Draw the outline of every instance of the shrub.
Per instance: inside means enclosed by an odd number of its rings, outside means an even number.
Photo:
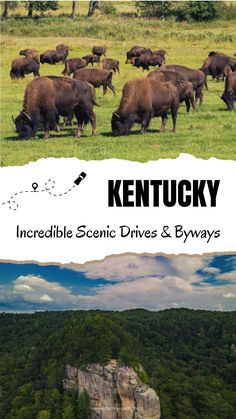
[[[101,7],[102,13],[109,15],[110,14],[116,14],[116,9],[112,2],[103,2]]]
[[[175,11],[176,19],[179,21],[187,20],[187,21],[191,20],[198,21],[207,21],[215,19],[219,16],[219,11],[220,7],[218,3],[219,2],[205,1],[186,1],[188,2],[184,2],[179,5],[175,7]]]

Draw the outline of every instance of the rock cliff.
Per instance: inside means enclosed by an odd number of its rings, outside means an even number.
[[[66,370],[66,375],[63,384],[65,390],[74,390],[81,394],[85,389],[89,395],[91,404],[91,419],[160,419],[160,406],[159,399],[155,391],[146,385],[141,383],[135,371],[131,368],[127,366],[119,366],[116,360],[111,360],[107,365],[103,366],[96,364],[92,364],[83,369],[78,369],[67,365]]]

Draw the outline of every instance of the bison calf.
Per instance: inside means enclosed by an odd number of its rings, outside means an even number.
[[[79,80],[85,81],[91,84],[96,88],[103,86],[103,94],[104,96],[107,92],[107,88],[109,87],[112,91],[115,97],[115,88],[112,83],[112,78],[113,72],[111,71],[100,69],[99,69],[88,68],[84,69],[77,70],[73,77]]]
[[[87,55],[82,57],[85,61],[86,59],[87,64],[90,64],[91,63],[93,67],[94,62],[95,64],[96,62],[98,66],[100,62],[100,56],[95,54],[89,54]]]
[[[85,59],[79,58],[75,58],[73,59],[67,59],[65,62],[65,67],[62,73],[65,76],[69,76],[73,73],[74,73],[79,69],[81,69],[87,66],[87,62]]]
[[[148,127],[152,118],[155,117],[161,116],[162,122],[160,132],[164,132],[167,121],[167,112],[170,108],[173,122],[173,132],[176,132],[176,123],[179,106],[180,103],[178,89],[170,82],[162,82],[149,78],[139,78],[126,83],[123,89],[122,97],[119,108],[113,113],[111,123],[113,135],[129,135],[132,127],[135,122],[141,124],[141,132],[143,135]]]
[[[118,60],[106,58],[107,59],[103,59],[102,64],[102,68],[106,70],[111,70],[115,72],[118,72],[120,75],[119,62]]]

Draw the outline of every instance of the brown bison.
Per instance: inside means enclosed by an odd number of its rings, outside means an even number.
[[[118,109],[113,113],[111,123],[113,135],[129,135],[132,127],[135,122],[141,124],[141,133],[144,134],[149,125],[150,121],[153,117],[161,116],[162,122],[160,132],[164,132],[167,121],[167,114],[168,110],[171,110],[173,125],[173,132],[176,132],[176,123],[179,106],[180,105],[178,89],[170,82],[163,82],[150,78],[140,78],[126,82],[124,87],[121,101]]]
[[[152,51],[152,54],[161,55],[163,58],[165,63],[165,59],[167,54],[166,50],[162,49],[158,49],[160,50],[156,50]]]
[[[46,76],[34,80],[27,85],[24,98],[23,109],[14,121],[19,135],[19,139],[28,139],[34,137],[36,133],[40,123],[43,123],[45,134],[45,138],[49,138],[49,131],[56,128],[59,120],[59,116],[70,117],[73,111],[75,115],[78,123],[77,136],[79,137],[83,125],[91,121],[93,135],[96,135],[96,117],[93,111],[93,105],[96,104],[94,98],[94,93],[90,86],[86,83],[68,78],[52,76]]]
[[[101,57],[102,55],[106,56],[106,47],[98,46],[94,46],[92,49],[92,54],[97,55]]]
[[[114,73],[117,72],[120,74],[119,63],[119,61],[114,59],[107,58],[102,60],[102,68],[106,70],[112,70]]]
[[[69,76],[73,73],[74,73],[79,69],[81,69],[87,66],[87,62],[85,59],[81,58],[74,58],[72,59],[67,59],[65,62],[65,67],[62,73],[65,76]]]
[[[40,61],[42,64],[47,63],[53,65],[61,61],[61,55],[58,51],[54,50],[47,50],[47,51],[41,54],[40,57]]]
[[[90,64],[91,63],[93,67],[94,62],[95,64],[96,62],[98,66],[100,62],[100,56],[95,54],[89,54],[87,55],[82,57],[85,61],[86,59],[87,64]]]
[[[205,73],[206,77],[207,75],[211,75],[213,79],[223,79],[224,78],[223,73],[225,67],[228,66],[234,71],[236,70],[236,59],[233,58],[222,53],[217,53],[213,51],[211,51],[208,56],[204,61],[201,70]]]
[[[203,99],[203,95],[202,91],[204,87],[204,85],[207,89],[207,85],[206,76],[202,70],[197,70],[193,69],[180,65],[171,64],[169,65],[162,66],[160,70],[163,71],[167,70],[176,71],[180,73],[186,77],[186,80],[192,83],[195,94],[195,102],[196,104],[199,99],[201,105]]]
[[[63,44],[60,44],[56,46],[56,50],[57,52],[60,56],[60,59],[64,64],[68,56],[70,49],[67,45]]]
[[[135,57],[131,59],[133,66],[138,68],[140,67],[144,70],[142,71],[146,70],[149,71],[149,67],[152,66],[158,66],[158,67],[162,66],[163,63],[164,65],[165,60],[162,55],[158,54],[154,54],[146,53],[144,54],[143,54],[139,57]]]
[[[33,74],[35,78],[40,76],[39,71],[40,63],[39,65],[38,58],[36,57],[32,57],[30,54],[28,57],[22,58],[17,58],[12,61],[11,65],[10,76],[12,80],[15,79],[24,78],[26,74],[28,74],[33,73]]]
[[[231,67],[230,66],[226,66],[223,70],[223,77],[225,78],[226,77],[233,72]]]
[[[26,57],[33,57],[37,58],[37,61],[40,62],[40,55],[39,51],[35,50],[37,49],[32,48],[28,48],[20,51],[20,55],[22,55]]]
[[[236,99],[236,72],[233,72],[227,75],[225,82],[225,88],[221,98],[226,104],[228,108],[228,110],[233,110],[234,108],[234,102]]]
[[[127,58],[125,64],[130,63],[130,60],[135,57],[138,57],[145,53],[147,53],[151,54],[152,52],[153,51],[149,48],[144,47],[140,46],[133,46],[126,54]]]
[[[107,88],[109,87],[115,96],[115,88],[112,83],[112,78],[113,72],[108,70],[89,68],[85,68],[87,69],[83,69],[77,70],[75,74],[74,73],[74,78],[78,79],[79,80],[85,81],[91,84],[96,88],[103,86],[103,94],[104,96],[107,92]]]
[[[149,73],[147,77],[150,78],[164,82],[169,81],[173,83],[174,83],[178,90],[180,98],[180,103],[185,102],[187,111],[188,113],[190,109],[190,105],[191,103],[193,109],[195,108],[194,93],[193,87],[192,83],[188,82],[186,77],[180,73],[179,72],[171,71],[161,71],[161,69],[159,70],[155,70]]]

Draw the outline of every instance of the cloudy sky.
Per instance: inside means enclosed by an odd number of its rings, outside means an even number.
[[[119,310],[137,308],[144,308],[152,310],[161,310],[166,308],[185,307],[196,309],[223,310],[236,310],[236,254],[234,255],[208,256],[149,256],[129,255],[109,257],[102,261],[83,265],[51,266],[41,266],[34,264],[0,263],[0,311],[29,312],[39,310],[95,309]]]

